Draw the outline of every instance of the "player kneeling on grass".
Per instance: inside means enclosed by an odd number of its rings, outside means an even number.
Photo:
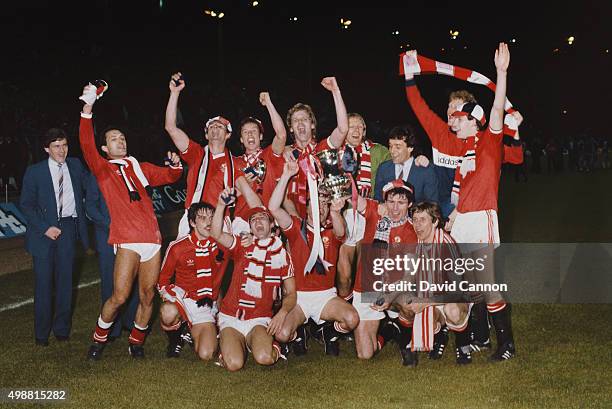
[[[178,357],[184,344],[184,338],[188,336],[187,327],[191,328],[190,336],[196,352],[201,359],[207,361],[213,357],[217,349],[217,332],[216,328],[217,300],[222,279],[227,263],[215,240],[210,236],[214,207],[207,203],[196,203],[191,205],[188,211],[188,221],[190,228],[190,234],[170,243],[163,262],[158,283],[158,289],[164,302],[160,308],[160,325],[167,333],[169,342],[167,352],[169,358]],[[170,283],[174,275],[174,284]]]
[[[265,207],[256,207],[248,210],[245,214],[253,236],[253,242],[245,247],[241,245],[239,237],[223,232],[223,217],[226,206],[232,203],[235,199],[234,189],[225,189],[220,197],[213,217],[211,235],[222,246],[228,249],[227,253],[234,261],[232,279],[227,293],[221,302],[218,317],[221,351],[220,362],[230,371],[240,370],[245,364],[247,348],[251,351],[256,362],[262,365],[273,365],[279,358],[283,358],[279,344],[273,339],[282,326],[288,313],[294,308],[296,301],[295,285],[291,258],[280,238],[272,234],[272,216]],[[282,297],[282,305],[277,313],[273,314],[273,304]]]
[[[455,333],[456,358],[457,364],[468,364],[472,362],[468,323],[472,303],[428,303],[426,298],[419,302],[409,294],[398,293],[394,296],[386,296],[384,305],[372,307],[381,311],[393,305],[400,311],[399,321],[400,333],[397,340],[401,352],[403,365],[408,366],[416,366],[418,362],[417,349],[429,350],[429,356],[432,360],[441,358],[448,340],[448,333],[449,329]],[[432,260],[439,259],[444,260],[458,258],[460,254],[457,245],[450,235],[441,228],[442,218],[439,206],[434,203],[425,202],[415,205],[412,209],[412,221],[418,240],[415,257]],[[427,325],[420,325],[416,333],[412,332],[416,316],[420,319],[426,307],[434,307],[433,312],[433,345],[429,346],[427,341],[417,340],[418,347],[415,343],[415,339],[426,334],[429,329]],[[441,271],[435,269],[431,270],[421,268],[416,273],[416,281],[421,280],[445,282],[454,279]],[[427,297],[433,294],[419,292],[419,296]]]
[[[281,207],[289,182],[298,172],[298,162],[289,157],[284,166],[283,173],[269,201],[270,210],[287,238],[294,263],[297,289],[297,305],[288,315],[277,337],[281,342],[293,341],[293,349],[297,356],[306,352],[306,341],[304,325],[310,318],[319,326],[317,331],[324,344],[326,354],[337,356],[339,352],[339,338],[341,334],[350,332],[359,324],[359,317],[354,308],[343,299],[337,296],[335,285],[336,267],[339,248],[345,235],[345,222],[341,212],[347,199],[334,199],[331,204],[328,196],[317,195],[318,206],[314,206],[310,199],[307,203],[308,218],[304,220],[290,214]],[[312,248],[317,252],[312,256]],[[328,222],[328,216],[331,221],[331,226]]]
[[[381,206],[373,199],[358,198],[358,212],[366,219],[364,235],[360,245],[370,245],[374,243],[387,247],[391,244],[413,244],[417,242],[417,237],[409,216],[409,210],[414,200],[414,189],[410,183],[397,179],[386,184],[382,189],[385,202]],[[398,315],[396,311],[387,311],[386,314],[380,309],[363,300],[365,292],[371,291],[365,278],[370,272],[363,269],[361,253],[357,261],[357,270],[353,294],[353,305],[357,311],[360,319],[359,325],[354,332],[357,356],[361,359],[370,359],[390,341],[396,339],[399,334]]]

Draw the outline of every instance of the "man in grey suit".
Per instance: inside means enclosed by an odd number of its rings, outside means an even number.
[[[425,166],[419,166],[419,164],[415,164],[415,159],[413,155],[416,143],[416,137],[413,130],[410,126],[396,126],[390,131],[389,138],[389,151],[392,159],[382,163],[379,168],[376,176],[375,189],[375,199],[382,203],[382,187],[392,180],[401,179],[410,183],[414,188],[414,193],[415,203],[426,201],[437,203],[439,199],[438,194],[438,182],[432,165],[429,163]]]
[[[68,341],[71,329],[72,277],[76,239],[80,239],[84,246],[88,248],[87,226],[83,203],[84,189],[88,173],[77,158],[68,158],[68,140],[64,130],[51,128],[42,139],[42,145],[50,157],[27,168],[24,178],[20,201],[20,207],[27,221],[26,242],[26,249],[32,255],[35,275],[35,345],[46,346],[52,329],[57,341]],[[55,308],[51,305],[55,295]]]

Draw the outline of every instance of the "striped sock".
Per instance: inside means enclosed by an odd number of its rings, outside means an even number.
[[[93,336],[93,341],[100,343],[106,343],[108,340],[108,335],[112,326],[113,322],[108,323],[104,321],[100,314]]]
[[[139,327],[134,321],[134,326],[130,333],[130,335],[128,339],[129,343],[135,345],[140,345],[144,344],[146,333],[148,326],[144,327],[145,328]]]
[[[280,345],[277,341],[273,341],[272,345],[274,350],[276,351],[276,356],[274,362],[276,362],[280,359],[282,355]]]
[[[491,304],[487,303],[487,309],[490,314],[496,313],[502,311],[506,306],[506,302],[502,300],[503,301],[498,301],[497,303],[493,303]]]
[[[345,334],[351,331],[348,330],[343,328],[340,322],[334,321],[334,325],[333,323],[334,328],[337,332],[341,334]]]

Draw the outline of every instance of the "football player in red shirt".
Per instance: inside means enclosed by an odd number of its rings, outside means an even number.
[[[213,218],[211,234],[219,244],[228,249],[227,253],[234,261],[234,268],[229,288],[220,304],[218,323],[220,331],[221,362],[229,371],[237,371],[245,365],[247,348],[251,351],[256,362],[262,365],[272,365],[280,358],[284,358],[279,343],[273,339],[279,332],[288,313],[294,308],[296,301],[295,284],[292,261],[280,238],[272,234],[273,217],[264,206],[249,209],[245,216],[249,223],[253,237],[252,243],[245,247],[239,244],[240,237],[223,232],[222,228],[225,209],[234,199],[232,189],[225,189],[220,195]],[[279,310],[274,314],[274,303],[282,298],[282,304]]]
[[[240,126],[240,139],[245,151],[242,158],[249,168],[256,168],[262,161],[265,165],[265,173],[262,181],[258,179],[255,175],[247,170],[245,176],[250,183],[253,189],[261,198],[264,205],[267,206],[269,199],[282,172],[284,160],[282,156],[284,151],[287,133],[282,119],[278,113],[272,102],[268,92],[261,92],[259,96],[260,103],[267,108],[275,134],[273,141],[269,146],[262,148],[261,143],[263,139],[264,129],[261,121],[253,117],[248,117],[242,120]]]
[[[288,148],[287,157],[291,154],[299,160],[325,150],[340,149],[348,132],[348,117],[346,109],[337,81],[335,77],[327,77],[322,79],[321,84],[324,88],[332,93],[336,112],[337,124],[329,137],[317,142],[316,137],[316,130],[317,122],[312,108],[308,104],[297,103],[289,110],[286,119],[286,123],[295,141]],[[284,206],[291,214],[306,219],[306,203],[308,196],[307,178],[302,169],[290,184]]]
[[[203,360],[207,361],[213,358],[218,346],[216,325],[217,301],[219,290],[228,261],[210,235],[214,207],[207,203],[195,203],[189,208],[188,219],[191,229],[190,234],[170,243],[163,261],[157,288],[164,302],[160,308],[160,322],[169,339],[167,354],[168,358],[178,357],[184,344],[182,336],[186,335],[187,325],[190,329],[190,335],[197,355]],[[174,283],[170,282],[174,276]]]
[[[328,197],[318,196],[319,214],[319,226],[314,227],[313,207],[311,201],[307,202],[308,219],[302,219],[291,215],[281,207],[289,181],[298,173],[298,162],[290,158],[284,165],[284,170],[270,200],[270,210],[288,240],[294,264],[297,290],[297,305],[288,315],[277,338],[282,342],[294,341],[294,352],[299,355],[306,352],[304,323],[311,319],[318,325],[325,345],[325,352],[329,355],[339,355],[338,337],[351,331],[358,325],[359,318],[354,308],[342,298],[338,297],[335,285],[336,267],[339,249],[345,235],[345,223],[341,211],[347,199],[337,199],[332,201],[331,205]],[[318,246],[320,250],[315,253],[316,261],[309,266],[308,263]],[[331,218],[331,227],[327,221]]]
[[[185,202],[185,214],[179,225],[178,237],[188,234],[189,228],[186,215],[188,209],[191,204],[199,202],[216,203],[221,192],[226,188],[236,187],[240,195],[235,203],[235,214],[239,215],[248,207],[261,206],[261,200],[257,195],[251,194],[252,190],[244,176],[243,170],[246,165],[241,158],[234,157],[226,146],[232,132],[231,122],[220,116],[209,119],[205,126],[205,138],[209,143],[204,147],[190,139],[187,134],[176,125],[178,99],[181,91],[185,88],[185,82],[179,72],[171,76],[169,84],[170,94],[166,110],[165,127],[182,158],[189,166],[187,177],[187,196]]]
[[[114,244],[116,252],[113,295],[103,304],[93,336],[94,341],[88,352],[88,359],[97,360],[101,358],[103,350],[108,340],[108,333],[119,310],[129,297],[134,281],[138,278],[140,302],[136,313],[134,325],[129,338],[129,354],[135,358],[144,358],[144,343],[153,307],[153,299],[160,268],[161,236],[151,200],[149,196],[150,187],[172,183],[179,179],[182,173],[182,168],[177,154],[170,155],[172,166],[163,168],[145,162],[141,163],[127,153],[127,143],[125,135],[119,129],[110,129],[104,133],[101,149],[106,155],[108,159],[103,158],[98,152],[95,140],[92,119],[93,104],[99,96],[96,86],[90,84],[84,88],[81,98],[85,103],[81,115],[79,138],[84,158],[95,177],[109,209],[111,221],[109,236],[109,244]]]
[[[409,216],[409,210],[414,200],[413,187],[408,183],[398,178],[384,186],[383,191],[384,205],[379,205],[375,200],[358,197],[358,211],[366,218],[366,227],[361,245],[369,245],[375,242],[380,243],[397,244],[401,243],[408,244],[417,244],[417,237]],[[385,318],[385,313],[372,308],[372,304],[362,301],[364,293],[373,291],[371,270],[363,267],[360,253],[358,260],[358,264],[353,294],[353,305],[359,314],[360,320],[359,326],[354,331],[356,351],[359,359],[369,359],[384,346],[386,342],[398,335],[400,329],[396,320],[398,314],[390,311],[386,314],[390,318],[381,325],[380,321]]]

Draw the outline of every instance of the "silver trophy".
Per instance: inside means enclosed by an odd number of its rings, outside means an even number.
[[[351,195],[351,178],[343,172],[339,158],[338,150],[334,149],[318,152],[316,155],[321,166],[323,176],[323,180],[320,182],[319,187],[321,192],[332,196],[333,199],[337,199]]]
[[[253,165],[243,168],[244,174],[250,173],[255,178],[257,183],[262,183],[265,177],[266,171],[266,166],[265,162],[261,159],[257,159],[257,160]]]

